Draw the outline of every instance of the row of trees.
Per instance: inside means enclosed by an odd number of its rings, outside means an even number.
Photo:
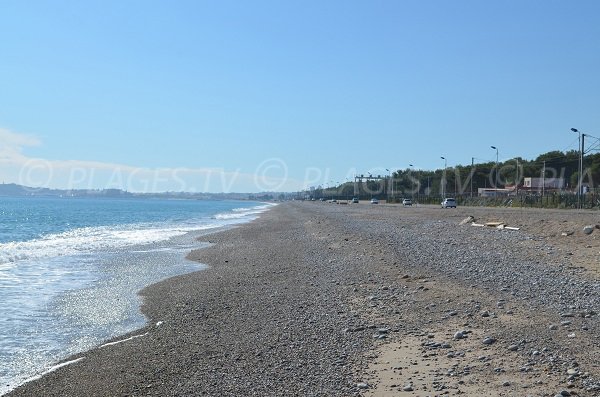
[[[470,195],[477,195],[478,188],[502,188],[510,186],[522,186],[524,177],[544,178],[563,178],[565,182],[565,191],[576,192],[579,178],[578,168],[579,160],[579,151],[572,150],[567,152],[553,151],[545,153],[532,160],[517,158],[498,163],[492,162],[463,165],[434,170],[414,170],[409,168],[394,172],[391,179],[372,180],[356,185],[352,182],[347,182],[338,186],[327,188],[318,187],[311,189],[310,196],[317,198],[344,198],[358,196],[362,198],[378,196],[409,197],[413,196]],[[600,185],[600,153],[584,156],[582,183],[589,186],[591,190]]]

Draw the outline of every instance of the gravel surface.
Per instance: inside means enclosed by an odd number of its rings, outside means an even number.
[[[315,201],[280,204],[253,223],[202,238],[213,243],[211,247],[190,253],[190,258],[210,265],[209,269],[163,281],[144,290],[144,310],[150,325],[122,338],[138,337],[71,357],[84,359],[59,369],[8,394],[12,396],[182,396],[199,395],[274,396],[344,396],[368,394],[429,395],[517,395],[546,396],[565,395],[600,396],[598,321],[600,284],[590,268],[576,263],[567,243],[542,237],[535,223],[548,218],[549,211],[442,210],[434,207],[406,208],[382,205],[334,205]],[[418,340],[420,357],[430,357],[436,375],[423,374],[389,386],[371,366],[393,343],[411,339]],[[468,214],[480,219],[491,214],[522,223],[518,232],[458,224]],[[595,214],[580,214],[575,223],[561,226],[576,228]],[[595,250],[595,242],[572,241]]]

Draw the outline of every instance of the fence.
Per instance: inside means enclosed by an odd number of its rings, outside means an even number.
[[[552,192],[544,195],[533,193],[521,193],[517,195],[493,197],[485,197],[477,196],[471,197],[469,193],[454,196],[459,206],[523,207],[540,208],[570,208],[574,209],[578,208],[578,199],[576,194],[570,193]],[[348,194],[340,194],[336,192],[328,192],[327,196],[322,196],[323,199],[349,200],[353,197],[357,197],[361,200],[369,200],[374,197],[390,202],[401,203],[403,198],[411,198],[414,203],[441,205],[442,198],[438,195],[432,195],[418,194],[402,196],[397,196],[393,199],[383,194],[375,195],[367,195],[363,194],[355,196]],[[594,191],[581,195],[580,203],[581,208],[592,209],[600,209],[600,192]]]
[[[463,206],[487,206],[518,207],[545,208],[570,208],[574,209],[578,208],[578,202],[577,195],[573,194],[550,193],[545,195],[521,194],[513,196],[491,197],[471,197],[470,194],[456,196],[457,204]],[[581,196],[580,204],[581,208],[592,209],[600,209],[600,193],[588,193]],[[424,204],[441,204],[442,198],[438,196],[415,195],[412,201]],[[396,199],[396,202],[401,202],[401,199]]]

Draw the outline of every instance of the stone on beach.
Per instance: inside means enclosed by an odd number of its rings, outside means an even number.
[[[594,231],[595,227],[595,225],[587,225],[583,227],[583,232],[588,235],[593,233],[592,232]]]

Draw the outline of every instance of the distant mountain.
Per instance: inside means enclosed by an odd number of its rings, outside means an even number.
[[[130,196],[131,194],[121,190],[117,189],[93,190],[64,190],[60,189],[38,188],[24,186],[16,184],[3,184],[0,185],[0,196],[55,196],[60,197],[69,196],[74,197],[85,196],[96,197],[100,196],[105,197],[115,197]]]
[[[70,190],[28,187],[12,183],[8,184],[0,184],[0,196],[23,197],[29,196],[64,197],[95,197],[118,198],[134,197],[171,199],[220,200],[270,200],[275,198],[273,193],[261,193],[257,194],[241,193],[204,193],[182,192],[142,193],[132,193],[118,189],[100,189],[92,190],[80,189]]]
[[[0,185],[0,195],[5,196],[20,196],[27,195],[27,190],[28,189],[23,186],[14,184],[4,184],[4,183]]]

